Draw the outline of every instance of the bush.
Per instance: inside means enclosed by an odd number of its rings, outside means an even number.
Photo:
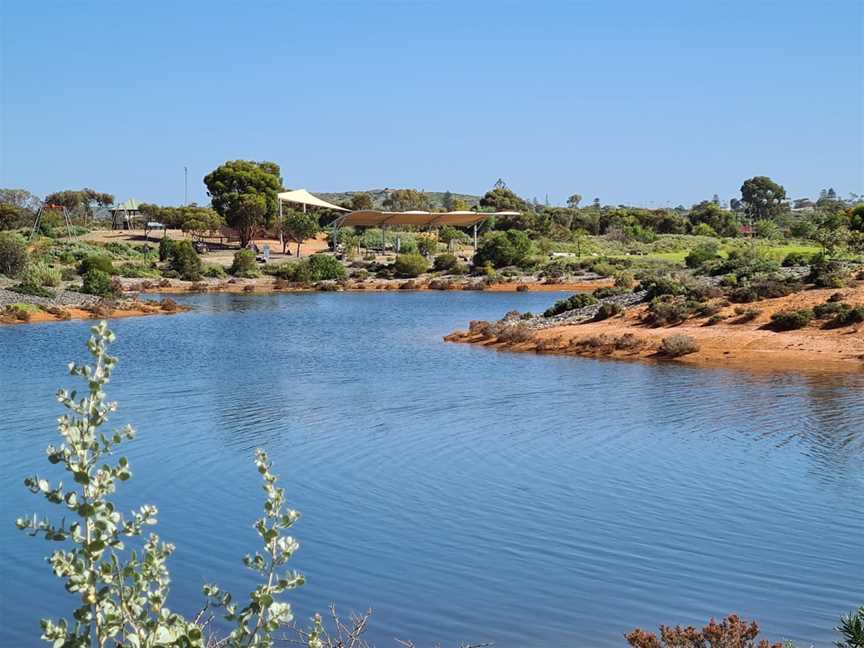
[[[80,262],[78,270],[82,276],[86,274],[91,270],[95,269],[109,275],[115,274],[111,258],[107,256],[93,255],[89,255]]]
[[[636,282],[633,273],[624,271],[614,273],[615,284],[613,285],[617,288],[621,288],[627,290],[632,290]]]
[[[233,261],[228,272],[233,276],[250,278],[259,276],[255,252],[250,249],[242,249],[235,253],[233,257]]]
[[[424,257],[418,254],[399,254],[393,265],[393,270],[397,276],[405,278],[411,278],[416,277],[425,272],[428,268],[428,262]]]
[[[727,319],[725,315],[718,314],[714,314],[707,319],[705,323],[706,326],[713,326]]]
[[[654,326],[665,326],[679,323],[686,320],[693,315],[696,310],[703,305],[699,302],[695,302],[678,297],[670,296],[662,296],[652,300],[649,306],[646,316],[646,321]]]
[[[473,263],[474,267],[483,267],[487,262],[495,267],[500,268],[512,265],[521,265],[526,261],[531,249],[531,242],[526,233],[518,230],[509,230],[505,232],[499,231],[492,232],[485,237],[474,256]]]
[[[808,325],[814,316],[813,311],[808,309],[803,309],[799,310],[786,310],[780,311],[771,315],[771,320],[772,328],[777,331],[785,331],[799,329],[803,328]]]
[[[638,628],[625,635],[625,639],[632,648],[687,648],[701,646],[719,648],[784,648],[780,642],[769,645],[767,641],[756,642],[759,632],[758,624],[754,622],[749,624],[733,614],[718,623],[712,619],[701,631],[691,628],[661,626],[659,640],[656,635]]]
[[[202,262],[191,242],[187,240],[175,242],[171,247],[170,257],[169,261],[170,269],[177,273],[181,279],[189,281],[197,281],[201,279]]]
[[[158,248],[158,257],[160,262],[165,262],[169,260],[171,256],[171,253],[174,243],[175,242],[166,235],[160,241]]]
[[[734,311],[737,316],[737,323],[744,323],[755,320],[762,312],[762,310],[757,308],[739,306],[734,309]]]
[[[699,345],[693,337],[686,335],[673,335],[662,340],[659,349],[659,353],[664,356],[674,358],[679,357],[699,351]]]
[[[60,270],[49,266],[43,262],[39,261],[35,261],[31,259],[20,274],[21,283],[30,286],[41,286],[56,287],[60,286],[62,282],[62,278]]]
[[[294,265],[294,281],[305,282],[331,281],[344,279],[347,275],[345,268],[339,260],[332,256],[321,254],[315,254],[299,262]]]
[[[227,276],[226,270],[223,266],[216,264],[205,264],[203,268],[201,273],[203,277],[212,278],[223,278]]]
[[[598,300],[593,295],[586,293],[578,293],[567,298],[556,301],[554,305],[549,308],[543,313],[543,317],[549,318],[565,312],[586,307],[590,305],[596,304]]]
[[[685,258],[685,263],[688,268],[698,268],[709,261],[719,258],[719,244],[715,241],[701,244],[694,248]]]
[[[783,267],[797,267],[810,265],[812,257],[810,254],[799,252],[791,252],[783,259],[782,264]]]
[[[24,283],[20,283],[9,288],[9,290],[16,293],[41,297],[46,298],[52,298],[56,297],[56,292],[42,286]]]
[[[435,257],[433,264],[433,270],[441,272],[449,272],[458,268],[459,266],[459,260],[454,254],[444,253],[446,254],[441,254]]]
[[[644,278],[641,282],[641,288],[648,291],[647,299],[653,299],[660,296],[667,295],[685,295],[687,291],[686,285],[668,275],[652,275]]]
[[[607,298],[624,294],[628,292],[626,288],[609,287],[595,289],[592,293],[592,295],[599,300]]]
[[[127,262],[122,264],[117,268],[117,272],[120,276],[128,278],[152,278],[159,277],[159,271],[155,268],[149,265],[140,263]]]
[[[857,306],[859,307],[845,309],[839,312],[831,324],[838,327],[851,325],[864,322],[864,306]]]
[[[501,323],[493,325],[492,334],[500,341],[507,343],[519,343],[531,340],[534,336],[534,331],[525,324],[521,322],[515,323]]]
[[[828,301],[824,303],[816,305],[813,309],[814,317],[817,319],[826,319],[838,314],[843,311],[851,309],[851,305],[835,301]]]
[[[28,259],[28,254],[26,246],[26,242],[23,237],[15,233],[8,232],[0,233],[0,273],[11,277],[15,277],[25,269]]]
[[[808,281],[812,282],[816,287],[827,288],[842,288],[846,286],[851,274],[841,263],[834,261],[819,260],[814,262],[811,266],[811,271],[808,277]]]
[[[620,305],[615,303],[608,302],[600,305],[598,310],[594,317],[595,321],[601,321],[620,314],[624,312],[624,308]]]
[[[82,292],[102,297],[109,297],[115,295],[110,275],[103,271],[97,268],[93,268],[84,273],[83,281]]]
[[[434,255],[438,247],[437,241],[432,236],[419,236],[416,238],[417,250],[420,255],[427,257]]]

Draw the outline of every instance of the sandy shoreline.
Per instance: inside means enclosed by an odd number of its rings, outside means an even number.
[[[729,319],[711,326],[706,324],[708,317],[692,319],[677,325],[653,328],[639,321],[648,306],[644,305],[628,310],[624,315],[601,321],[559,326],[536,331],[529,341],[503,341],[478,331],[458,331],[444,337],[447,342],[467,343],[514,352],[547,353],[609,359],[676,362],[685,365],[744,368],[754,370],[831,371],[864,372],[864,324],[835,328],[826,327],[824,321],[815,321],[800,330],[776,332],[767,326],[771,314],[780,310],[810,308],[825,301],[838,290],[832,289],[809,290],[784,297],[760,301],[751,305],[762,312],[751,322],[742,322],[734,314],[731,306],[720,311]],[[700,347],[697,352],[674,359],[665,359],[657,352],[662,340],[673,335],[687,335],[695,339]],[[838,291],[844,294],[844,301],[856,306],[864,305],[864,285]]]
[[[147,300],[134,300],[130,307],[114,308],[104,305],[92,308],[65,307],[48,310],[42,309],[28,311],[26,320],[7,315],[0,314],[0,326],[91,319],[108,319],[157,315],[169,315],[189,311],[188,307],[165,300],[158,302]]]

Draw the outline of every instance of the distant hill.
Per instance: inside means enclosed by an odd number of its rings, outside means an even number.
[[[349,203],[353,194],[364,193],[368,193],[372,196],[374,209],[383,209],[383,203],[390,189],[369,189],[365,190],[338,192],[314,192],[315,195],[329,202],[337,204]],[[432,203],[433,208],[444,209],[443,199],[446,192],[424,191]],[[465,200],[468,204],[470,208],[479,203],[480,196],[451,192],[452,198]]]

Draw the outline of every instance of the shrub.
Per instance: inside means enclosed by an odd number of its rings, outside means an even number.
[[[416,238],[417,250],[420,255],[427,257],[434,255],[438,247],[437,241],[432,236],[419,236]]]
[[[624,308],[619,304],[609,302],[601,304],[594,318],[597,321],[601,321],[620,314],[624,312]]]
[[[717,304],[709,304],[705,303],[695,309],[695,314],[700,317],[708,317],[716,315],[720,311],[722,307],[719,303]]]
[[[758,646],[755,642],[759,632],[758,624],[754,622],[748,624],[736,615],[731,615],[719,623],[712,619],[700,632],[692,627],[683,628],[679,627],[660,626],[660,637],[638,628],[624,636],[631,648],[693,648],[700,647],[725,648],[784,648],[780,642],[769,645],[767,641],[760,641]]]
[[[543,313],[543,317],[548,318],[569,311],[583,308],[590,305],[596,304],[598,300],[593,295],[586,293],[577,293],[567,298],[557,301]]]
[[[851,309],[851,305],[835,301],[827,301],[827,302],[814,306],[813,311],[815,319],[826,319],[843,311]]]
[[[623,288],[611,287],[605,287],[601,288],[598,288],[593,291],[592,295],[599,300],[624,294],[628,292],[628,290]]]
[[[715,241],[705,243],[701,244],[694,248],[685,258],[685,263],[688,268],[698,268],[709,261],[719,258],[719,244]]]
[[[110,275],[103,271],[97,268],[89,269],[84,275],[83,280],[82,292],[102,297],[114,296],[113,288]]]
[[[340,280],[345,278],[347,274],[345,268],[339,260],[332,256],[321,254],[314,254],[296,265],[300,266],[307,265],[311,277],[310,281],[325,281]]]
[[[27,322],[31,320],[32,312],[28,305],[22,304],[13,304],[3,307],[2,314],[3,318],[14,321]]]
[[[203,268],[201,273],[203,277],[212,278],[223,278],[227,276],[226,271],[224,267],[218,264],[204,264]]]
[[[766,256],[757,249],[749,248],[730,251],[727,259],[705,265],[711,275],[718,275],[735,274],[739,280],[752,277],[757,274],[778,272],[780,266],[776,261]]]
[[[773,279],[764,279],[760,281],[755,281],[750,285],[759,298],[768,299],[782,297],[800,291],[802,288],[801,284],[793,281],[780,281]]]
[[[739,323],[744,323],[755,320],[762,312],[762,310],[757,308],[739,306],[734,309],[734,313],[738,316],[736,321]]]
[[[158,257],[160,262],[165,262],[169,260],[171,256],[171,253],[174,243],[175,242],[166,235],[160,241],[158,248]]]
[[[851,274],[841,263],[835,261],[819,260],[812,264],[808,281],[812,282],[816,287],[827,288],[841,288],[845,287]]]
[[[7,288],[11,291],[21,294],[43,297],[46,298],[53,298],[56,296],[55,292],[42,286],[23,282]]]
[[[178,241],[172,245],[169,262],[171,270],[175,271],[181,279],[189,281],[197,281],[201,279],[202,262],[191,242],[187,240]]]
[[[117,272],[120,276],[128,278],[154,278],[160,276],[158,270],[152,266],[140,263],[127,262],[122,264],[117,268]]]
[[[713,227],[707,223],[703,222],[699,222],[692,230],[692,234],[696,236],[701,236],[716,237],[717,233]]]
[[[714,314],[707,319],[705,323],[706,326],[714,326],[728,318],[724,315],[718,314]]]
[[[428,268],[428,262],[424,257],[418,254],[401,254],[397,256],[392,268],[398,277],[411,278],[416,277],[425,272]]]
[[[47,446],[48,461],[70,475],[64,483],[52,484],[41,475],[28,476],[23,482],[31,492],[62,508],[63,522],[36,515],[16,519],[16,527],[32,536],[43,536],[46,540],[65,543],[48,558],[56,576],[62,580],[67,591],[77,594],[72,620],[42,620],[42,638],[56,646],[104,646],[122,643],[129,646],[204,646],[203,627],[169,610],[166,604],[170,579],[167,562],[175,547],[162,542],[151,530],[156,521],[157,508],[146,504],[125,517],[112,498],[119,484],[127,482],[132,475],[127,458],[119,455],[118,446],[134,439],[135,431],[129,424],[106,434],[101,428],[117,405],[107,401],[104,390],[117,360],[107,352],[115,337],[104,322],[93,328],[88,347],[94,359],[93,365],[70,364],[70,374],[83,378],[90,392],[83,400],[61,388],[57,397],[68,412],[59,419],[58,429],[62,444]],[[224,608],[233,626],[231,646],[272,646],[274,634],[292,620],[291,608],[279,595],[304,583],[303,577],[284,568],[299,545],[283,533],[297,521],[300,513],[286,508],[284,489],[277,486],[267,455],[261,449],[256,452],[256,469],[263,480],[266,497],[263,514],[254,525],[265,546],[243,564],[260,574],[249,603],[235,602],[213,585],[203,587],[209,607]],[[139,539],[146,534],[139,550],[127,546],[127,538]],[[320,620],[314,627],[315,638],[320,636]]]
[[[615,339],[614,344],[615,349],[620,350],[629,350],[631,351],[640,349],[644,346],[645,342],[630,332],[623,335]]]
[[[26,242],[23,237],[15,233],[7,232],[2,232],[0,235],[0,273],[13,278],[23,271],[27,264],[28,258],[28,254],[26,246]]]
[[[475,267],[483,267],[487,262],[498,268],[514,265],[520,265],[524,263],[531,249],[531,242],[526,233],[518,230],[509,230],[505,232],[501,231],[493,231],[485,237],[474,256],[473,263]]]
[[[668,275],[653,275],[644,278],[641,282],[641,287],[648,292],[647,298],[652,299],[664,295],[682,295],[687,292],[687,288],[679,281]]]
[[[771,315],[771,320],[772,328],[777,331],[785,331],[805,328],[813,318],[814,314],[812,310],[805,309],[799,310],[786,310],[780,311]]]
[[[758,300],[759,296],[755,289],[750,286],[742,286],[732,290],[728,294],[729,300],[734,303],[750,303]]]
[[[636,282],[633,273],[624,271],[615,273],[614,278],[615,280],[614,287],[628,290],[632,290]]]
[[[86,274],[91,270],[95,269],[100,271],[109,275],[114,274],[113,264],[111,258],[107,256],[93,255],[89,255],[80,262],[78,270],[82,276]]]
[[[692,316],[696,309],[702,307],[701,303],[683,299],[679,297],[667,296],[662,296],[652,300],[649,306],[646,316],[646,321],[655,326],[665,326],[679,323],[687,319]]]
[[[662,340],[659,349],[659,353],[664,356],[674,358],[693,353],[699,351],[699,345],[693,337],[686,335],[673,335]]]
[[[259,276],[257,265],[256,256],[253,250],[249,249],[242,249],[235,253],[233,257],[233,261],[228,272],[233,276],[251,278]]]
[[[797,267],[810,265],[812,257],[812,255],[801,252],[791,252],[783,259],[782,264],[783,267]]]
[[[857,306],[859,307],[844,309],[838,313],[832,323],[833,326],[849,326],[855,324],[864,322],[864,306]]]
[[[458,268],[459,264],[458,258],[452,254],[447,253],[445,254],[441,254],[435,257],[433,264],[433,270],[441,272],[448,272]]]
[[[33,286],[41,286],[56,287],[60,286],[62,282],[62,278],[60,270],[49,266],[43,262],[30,259],[24,269],[20,274],[20,279],[22,284]]]

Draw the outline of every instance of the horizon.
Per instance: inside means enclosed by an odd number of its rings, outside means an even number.
[[[539,12],[514,4],[463,7],[454,4],[342,3],[298,8],[195,3],[133,7],[95,2],[72,5],[2,5],[2,116],[0,122],[0,185],[45,194],[84,187],[159,204],[184,203],[184,166],[189,168],[189,202],[209,203],[201,178],[230,159],[272,160],[280,165],[285,186],[326,194],[388,187],[482,195],[500,178],[525,199],[562,205],[573,192],[590,201],[657,208],[735,197],[744,178],[765,174],[785,187],[789,198],[816,198],[821,190],[832,186],[841,197],[864,192],[864,151],[861,2],[841,1],[826,8],[805,3],[731,2],[720,6],[662,5],[549,4]]]

